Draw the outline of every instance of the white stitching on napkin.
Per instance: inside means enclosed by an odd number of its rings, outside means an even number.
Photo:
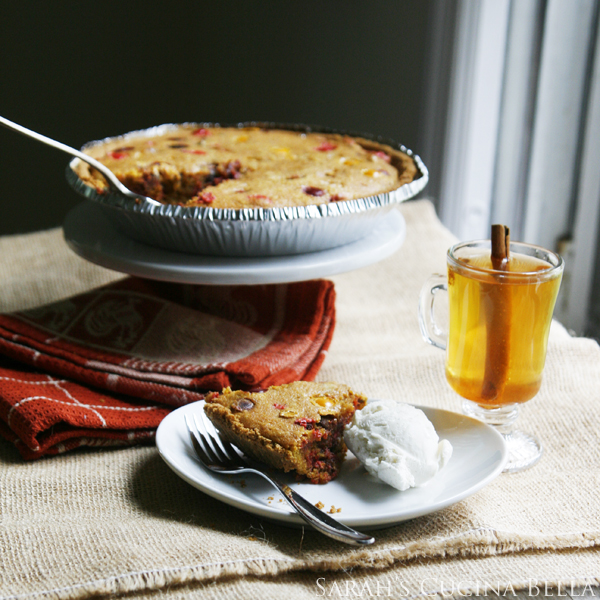
[[[21,379],[10,377],[0,376],[0,380],[13,381],[18,383],[22,383],[34,385],[47,385],[51,381],[33,381]],[[61,380],[53,380],[58,383],[64,383],[68,381],[63,379]]]
[[[107,426],[106,421],[102,415],[90,405],[83,404],[78,400],[57,382],[54,380],[51,382],[54,383],[56,387],[62,391],[69,398],[77,405],[83,408],[87,408],[91,410],[95,414],[96,414],[101,421],[103,429]]]
[[[130,412],[141,411],[154,410],[157,408],[153,406],[137,407],[121,407],[97,405],[87,405],[79,403],[77,404],[83,408],[87,408],[99,416],[105,428],[106,422],[104,419],[95,409],[105,410],[126,411],[132,411]],[[40,399],[67,405],[72,406],[72,403],[51,398],[44,396],[33,396],[24,399],[12,406],[8,414],[7,422],[9,426],[12,413],[17,407],[28,401]]]
[[[66,389],[60,385],[69,381],[62,379],[61,380],[55,379],[48,374],[48,381],[30,381],[23,379],[11,378],[2,376],[0,379],[12,381],[19,383],[39,385],[51,385],[61,390],[72,402],[63,401],[40,395],[25,398],[13,405],[9,411],[7,417],[7,423],[10,428],[12,415],[16,408],[29,401],[40,399],[66,405],[76,405],[82,408],[87,408],[99,418],[103,428],[107,427],[106,421],[100,412],[95,409],[104,410],[111,410],[131,412],[154,410],[156,408],[151,406],[139,407],[122,407],[84,404],[77,399]]]

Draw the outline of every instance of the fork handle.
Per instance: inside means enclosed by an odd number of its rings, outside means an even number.
[[[0,125],[13,130],[23,135],[31,138],[62,151],[88,163],[99,171],[116,187],[118,186],[118,181],[112,172],[103,165],[91,157],[65,144],[29,129],[0,116]]]
[[[128,197],[138,201],[145,201],[154,205],[161,206],[161,203],[153,199],[134,193],[125,186],[120,181],[109,168],[92,157],[63,143],[36,132],[20,125],[4,117],[0,116],[0,125],[55,148],[80,159],[93,167],[102,174],[113,189]]]
[[[353,545],[368,545],[374,542],[375,538],[361,533],[341,523],[319,509],[287,485],[280,482],[271,476],[257,469],[251,469],[266,479],[280,491],[286,499],[303,519],[313,527],[325,535],[341,542]]]

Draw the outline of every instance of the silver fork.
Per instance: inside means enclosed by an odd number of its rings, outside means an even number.
[[[316,507],[291,488],[264,471],[261,465],[254,462],[250,464],[233,445],[221,438],[210,424],[211,433],[207,425],[203,414],[200,421],[193,415],[193,426],[185,414],[185,420],[195,451],[203,466],[213,472],[221,474],[235,474],[245,472],[250,472],[258,474],[271,483],[284,497],[306,522],[325,535],[342,542],[353,545],[366,545],[371,544],[376,540],[372,537],[358,532],[340,523]]]
[[[161,203],[149,197],[134,193],[125,186],[121,182],[110,169],[92,157],[77,150],[65,144],[26,128],[5,118],[0,115],[0,125],[32,138],[80,159],[93,167],[102,174],[113,191],[132,199],[139,204],[145,202],[157,206],[163,206]]]

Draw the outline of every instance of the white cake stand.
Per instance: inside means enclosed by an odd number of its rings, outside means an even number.
[[[405,238],[406,228],[404,219],[398,211],[391,211],[375,226],[367,236],[355,242],[331,249],[298,255],[248,258],[203,256],[181,253],[148,246],[130,239],[113,226],[98,206],[90,201],[85,201],[69,212],[63,226],[65,240],[73,251],[88,261],[113,270],[149,279],[182,283],[221,285],[238,284],[254,285],[295,282],[325,277],[365,267],[390,256],[400,248]]]

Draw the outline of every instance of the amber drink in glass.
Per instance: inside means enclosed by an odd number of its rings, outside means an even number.
[[[552,316],[560,285],[564,262],[557,254],[536,246],[514,242],[510,243],[510,254],[502,269],[494,268],[491,258],[490,240],[456,244],[447,253],[447,278],[435,275],[423,289],[420,310],[421,329],[427,342],[446,349],[446,377],[449,384],[463,399],[463,411],[495,426],[504,436],[509,448],[509,461],[505,470],[518,471],[533,465],[541,457],[542,447],[534,437],[513,429],[520,405],[534,397],[540,389]],[[433,305],[436,291],[447,290],[449,307],[447,337],[434,322]]]

